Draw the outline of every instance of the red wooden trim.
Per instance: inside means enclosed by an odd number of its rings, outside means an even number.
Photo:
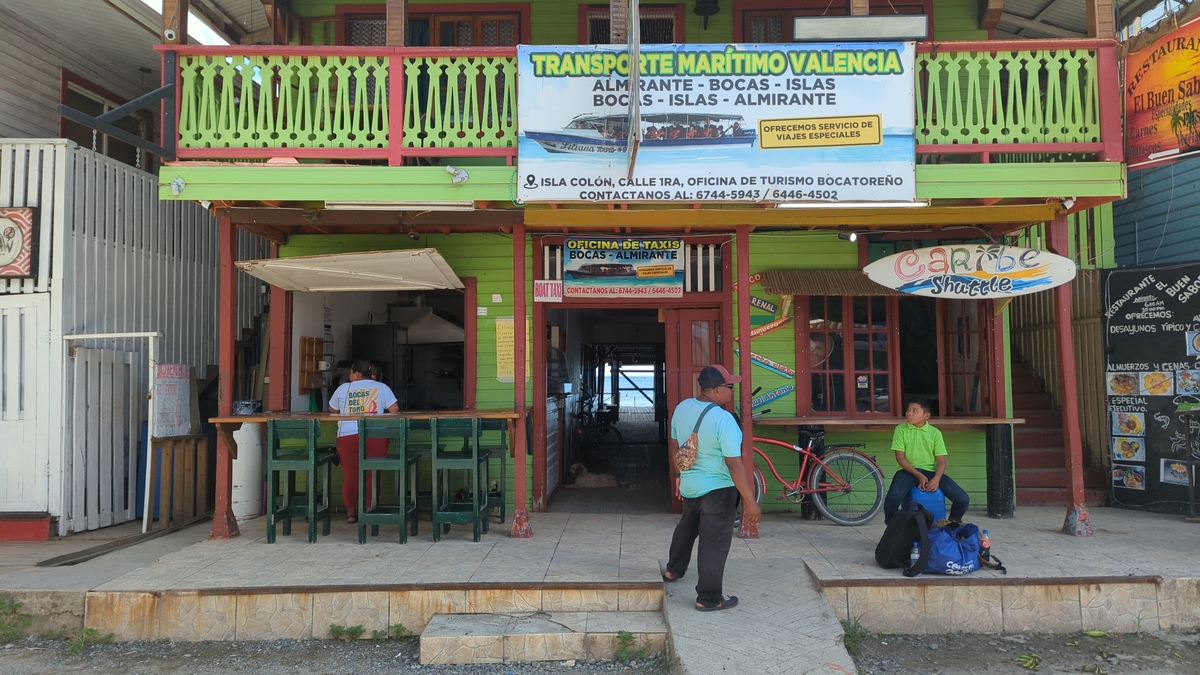
[[[1114,46],[1118,43],[1112,39],[1072,38],[1068,39],[964,41],[924,41],[916,43],[917,53],[946,52],[991,52],[1014,51],[1056,50],[1093,50],[1108,46]]]
[[[985,143],[973,144],[917,144],[915,154],[936,155],[979,154],[997,152],[1011,153],[1026,152],[1059,152],[1082,153],[1101,153],[1105,151],[1107,145],[1103,143],[1072,143],[1061,142],[1057,143],[1001,143],[989,144]]]
[[[860,269],[865,267],[870,264],[869,255],[869,243],[865,237],[860,236],[857,241],[857,245],[858,265]]]
[[[808,415],[811,411],[812,400],[809,346],[809,305],[807,296],[793,296],[795,375],[796,386],[795,407],[795,413],[798,417]],[[802,304],[799,299],[805,300]]]
[[[889,409],[892,415],[903,415],[903,387],[900,354],[899,323],[899,297],[892,296],[887,299],[888,308],[889,372],[890,383],[889,394]]]
[[[592,4],[582,3],[577,6],[577,44],[582,45],[588,45],[587,15],[592,8]]]
[[[724,304],[722,300],[728,292],[712,292],[710,293],[686,293],[680,298],[659,298],[655,299],[635,298],[606,299],[600,298],[578,298],[564,297],[563,302],[558,304],[558,308],[569,309],[606,308],[684,308],[701,307],[715,308]],[[722,322],[727,319],[722,313]],[[732,346],[728,354],[732,356]],[[728,359],[721,363],[729,363]]]
[[[218,148],[178,148],[175,155],[180,159],[264,158],[287,157],[304,158],[380,159],[388,157],[388,148],[373,149],[337,148]]]
[[[461,277],[464,287],[464,331],[466,338],[464,346],[464,369],[463,400],[464,408],[468,410],[474,410],[476,405],[478,382],[478,359],[477,355],[478,335],[477,304],[478,304],[477,281],[476,277]]]
[[[494,14],[513,13],[518,14],[519,31],[518,44],[531,44],[531,11],[529,2],[512,2],[510,3],[463,3],[413,4],[408,5],[407,18],[422,17],[439,14]],[[338,34],[343,44],[346,42],[344,31],[346,15],[385,14],[385,5],[381,4],[366,5],[362,4],[338,4],[335,11],[341,25]]]
[[[517,147],[483,147],[479,148],[465,147],[448,147],[444,148],[434,147],[430,148],[408,147],[402,147],[401,151],[404,156],[421,157],[456,157],[460,156],[475,157],[515,157],[518,151]]]
[[[267,411],[290,411],[291,380],[290,376],[290,351],[292,330],[291,293],[273,284],[270,288],[270,343],[268,349],[268,371],[269,377]],[[273,245],[273,257],[277,257],[278,245]]]
[[[232,413],[235,368],[237,319],[237,269],[234,265],[237,247],[236,229],[229,217],[218,218],[218,258],[219,262],[218,283],[218,414],[225,418]],[[211,535],[212,539],[226,539],[239,535],[239,528],[231,507],[232,475],[232,459],[236,451],[225,434],[218,434],[217,453],[215,476],[215,508]]]
[[[381,57],[398,56],[408,58],[432,58],[457,56],[488,57],[516,57],[516,46],[428,47],[373,47],[276,45],[229,45],[217,46],[189,45],[175,47],[175,51],[181,55],[270,55],[346,57],[376,56]],[[155,45],[156,51],[170,51],[171,45]]]
[[[1063,417],[1063,425],[1065,461],[1069,476],[1069,513],[1085,508],[1084,491],[1082,442],[1080,427],[1075,355],[1073,341],[1071,284],[1064,284],[1054,287],[1056,331],[1056,340],[1060,385],[1062,396],[1060,403]],[[1061,213],[1047,225],[1048,244],[1052,252],[1070,257],[1070,252],[1067,217]]]
[[[1007,381],[1005,377],[1005,348],[1003,315],[996,315],[995,308],[996,301],[992,300],[986,303],[985,310],[988,314],[989,322],[990,361],[991,371],[988,375],[993,385],[991,407],[983,413],[993,416],[1006,417],[1010,414],[1006,402],[1006,395]]]
[[[533,496],[532,511],[541,512],[546,511],[547,465],[547,413],[546,350],[547,346],[545,304],[534,302],[532,309],[532,338],[533,420]],[[538,270],[538,247],[534,238],[534,271]]]
[[[742,380],[738,389],[740,401],[742,436],[742,461],[749,480],[753,481],[754,457],[753,447],[752,380],[750,301],[751,291],[749,280],[750,253],[749,226],[739,224],[736,228],[736,246],[738,289],[737,297],[738,309],[738,322],[737,333],[740,339],[740,358],[739,369]],[[757,539],[759,535],[758,526],[744,519],[741,521],[740,536],[744,539]]]
[[[842,306],[842,335],[843,355],[844,409],[842,416],[851,417],[869,414],[857,412],[856,400],[857,392],[855,380],[854,355],[855,348],[853,304],[854,296],[841,296]],[[868,341],[870,338],[870,332],[869,327],[867,331]],[[831,415],[838,416],[838,414],[831,411]]]
[[[937,362],[938,374],[938,400],[939,416],[945,417],[947,415],[948,405],[946,367],[948,356],[945,335],[947,321],[945,307],[946,300],[935,300],[936,347],[938,356]]]
[[[1101,140],[1104,146],[1100,156],[1101,161],[1122,162],[1123,158],[1122,94],[1123,90],[1120,79],[1115,43],[1099,49],[1097,57],[1098,63],[1098,70],[1097,74],[1100,99],[1100,114]]]
[[[403,166],[405,150],[403,141],[404,131],[404,119],[406,112],[406,72],[402,63],[400,68],[392,68],[393,63],[389,61],[389,76],[395,78],[388,91],[389,106],[388,113],[389,122],[388,143],[386,150],[389,166]]]
[[[524,223],[514,225],[512,234],[513,278],[514,355],[514,407],[518,414],[513,435],[514,475],[514,511],[511,536],[515,538],[528,538],[531,533],[527,508],[527,497],[526,401],[525,363],[526,353],[526,260],[525,256],[526,242]]]
[[[734,332],[733,309],[733,285],[734,273],[733,258],[731,254],[732,242],[726,240],[721,249],[722,253],[723,292],[717,293],[704,294],[696,293],[692,294],[695,299],[702,295],[718,296],[719,300],[720,319],[722,330],[717,333],[718,337],[723,334],[726,338],[721,341],[721,351],[719,363],[724,364],[732,364],[734,357],[734,342],[732,338]],[[745,350],[749,350],[749,341]],[[739,284],[743,289],[746,285]]]

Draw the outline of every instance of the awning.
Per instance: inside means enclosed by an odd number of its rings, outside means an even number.
[[[326,292],[347,291],[378,291],[460,289],[465,287],[450,266],[434,248],[397,251],[384,251],[242,261],[236,263],[240,269],[261,280],[285,290]]]
[[[769,294],[782,295],[872,296],[905,296],[905,293],[883,286],[871,280],[859,270],[771,270],[762,272],[763,290]]]

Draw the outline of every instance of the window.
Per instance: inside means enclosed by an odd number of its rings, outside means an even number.
[[[153,156],[135,147],[66,118],[60,118],[60,132],[62,137],[73,141],[86,149],[90,149],[116,160],[147,171],[153,171]],[[61,103],[93,117],[97,117],[125,103],[109,94],[96,91],[79,77],[63,71],[64,83]],[[152,124],[145,110],[113,122],[114,126],[145,139],[153,139]]]
[[[735,24],[740,19],[742,41],[748,43],[784,43],[793,41],[794,18],[805,16],[844,16],[849,14],[849,3],[844,1],[832,3],[820,0],[796,3],[790,7],[779,7],[785,3],[774,0],[748,0],[744,2],[735,2]],[[910,2],[905,4],[888,0],[878,3],[872,0],[870,8],[871,15],[892,15],[931,14],[924,2]]]
[[[407,46],[512,46],[517,44],[520,34],[520,14],[484,14],[462,13],[458,14],[410,14],[408,18],[408,33],[406,42]],[[364,14],[346,16],[345,44],[352,46],[386,46],[386,20],[383,14]]]
[[[945,415],[966,415],[983,413],[991,408],[989,398],[990,388],[984,385],[987,380],[987,330],[986,303],[968,300],[943,300],[942,306],[944,321],[943,327],[946,401],[942,408]]]
[[[682,36],[677,33],[678,6],[673,5],[649,5],[640,7],[640,44],[667,44],[682,41]],[[586,15],[586,44],[611,44],[610,32],[611,26],[609,6],[589,6]]]
[[[899,367],[896,334],[898,309],[896,298],[871,296],[809,296],[806,303],[798,303],[797,336],[798,344],[807,345],[808,360],[798,365],[806,366],[810,389],[809,413],[898,415],[895,373]]]

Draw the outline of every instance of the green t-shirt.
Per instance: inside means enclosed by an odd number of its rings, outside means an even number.
[[[935,457],[948,455],[941,431],[927,423],[919,428],[905,421],[896,427],[891,446],[893,451],[904,452],[906,458],[915,468],[934,472],[936,465]]]

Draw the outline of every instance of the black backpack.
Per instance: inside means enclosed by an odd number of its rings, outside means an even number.
[[[902,568],[904,576],[913,577],[923,572],[928,562],[929,546],[928,532],[933,522],[933,514],[918,504],[914,504],[912,509],[897,511],[888,523],[885,531],[875,550],[875,558],[878,564],[887,569]],[[915,565],[910,566],[910,555],[913,542],[920,542],[920,556]]]

